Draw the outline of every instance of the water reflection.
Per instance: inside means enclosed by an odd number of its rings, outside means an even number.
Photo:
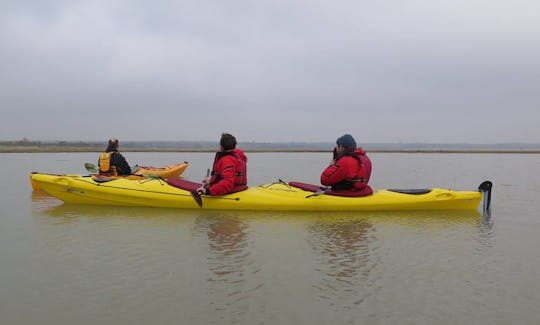
[[[63,203],[59,200],[51,196],[45,192],[41,190],[35,190],[31,192],[32,210],[34,211],[38,211],[49,208],[57,206]]]
[[[410,256],[423,262],[430,259],[438,260],[437,251],[448,254],[448,247],[470,247],[472,255],[491,255],[492,219],[475,211],[410,211],[412,212],[372,213],[334,213],[330,215],[318,215],[308,228],[308,241],[315,255],[317,279],[313,285],[320,300],[325,302],[337,313],[333,316],[346,323],[354,323],[358,316],[354,312],[371,297],[378,295],[381,290],[393,290],[385,287],[384,273],[398,271],[389,269],[385,260],[398,254],[395,249],[395,238],[412,238],[407,241],[411,246],[402,249],[414,251],[418,245],[429,252],[427,256]],[[427,243],[435,244],[430,253]]]
[[[363,301],[375,288],[373,288],[374,281],[370,280],[372,271],[377,268],[380,263],[375,252],[376,248],[370,246],[376,240],[373,225],[364,218],[349,218],[342,221],[327,222],[323,221],[316,222],[308,228],[309,235],[308,239],[316,254],[317,262],[316,272],[320,273],[320,282],[313,285],[319,292],[319,296],[322,300],[326,300],[332,307],[349,309]]]
[[[493,219],[491,213],[491,211],[484,211],[480,219],[480,224],[484,231],[489,231],[492,229],[493,225]]]
[[[193,214],[191,211],[162,208],[136,207],[108,206],[81,205],[75,204],[55,204],[51,206],[49,203],[46,203],[44,208],[40,212],[55,218],[57,220],[72,221],[81,218],[93,218],[94,220],[105,219],[115,219],[127,221],[136,219],[143,220],[152,220],[156,223],[164,220],[168,220],[173,224],[178,223],[188,218],[193,218]]]
[[[207,234],[209,241],[209,249],[212,254],[209,258],[209,268],[213,275],[208,281],[225,282],[236,282],[241,276],[243,266],[249,256],[248,244],[246,231],[247,225],[236,217],[224,217],[211,219],[207,224]]]
[[[490,211],[485,211],[482,215],[478,220],[478,232],[476,238],[479,245],[476,251],[481,255],[485,255],[488,254],[493,246],[494,228],[493,230],[494,225],[494,221]]]
[[[253,243],[249,233],[248,223],[235,214],[217,213],[213,215],[205,215],[196,221],[198,234],[206,234],[208,246],[208,253],[206,260],[208,268],[207,287],[209,302],[215,313],[215,323],[235,323],[245,318],[247,313],[253,314],[253,306],[250,306],[250,298],[263,286],[256,274],[261,270],[254,261],[252,250]]]
[[[121,271],[131,276],[141,274],[152,281],[152,287],[173,297],[181,297],[182,292],[193,290],[197,295],[196,302],[180,304],[190,306],[195,305],[209,312],[196,318],[203,323],[262,323],[276,317],[268,307],[268,301],[263,298],[274,293],[288,292],[291,285],[297,290],[309,289],[299,294],[309,302],[315,300],[330,309],[329,319],[335,319],[337,323],[354,323],[360,319],[358,312],[374,306],[377,297],[391,295],[396,278],[416,277],[414,281],[419,282],[438,275],[429,272],[431,265],[443,265],[445,259],[458,257],[462,264],[480,274],[492,263],[493,221],[491,216],[471,211],[369,213],[323,213],[208,211],[146,208],[67,205],[47,196],[34,193],[32,197],[32,205],[41,210],[37,229],[46,245],[48,260],[75,260],[87,253],[89,260],[110,271]],[[269,243],[277,247],[292,247],[286,252],[283,265],[266,263],[272,255],[266,255],[259,243]],[[313,272],[312,276],[302,277],[298,275],[298,268]],[[410,258],[414,261],[413,265],[403,271],[403,261]],[[277,280],[267,274],[286,271]],[[127,288],[138,294],[135,284],[130,282]],[[97,271],[85,263],[89,271],[84,274],[93,274]],[[122,281],[111,276],[109,282]],[[408,286],[396,281],[403,290]],[[294,267],[296,260],[301,264]]]

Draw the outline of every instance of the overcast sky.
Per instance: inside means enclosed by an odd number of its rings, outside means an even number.
[[[0,140],[105,140],[113,136],[123,140],[217,140],[223,131],[235,134],[239,141],[279,142],[286,141],[304,142],[333,141],[343,133],[351,133],[359,143],[405,142],[456,143],[540,142],[540,0],[346,0],[187,0],[183,1],[113,0],[2,0],[0,4],[0,106],[2,121]]]

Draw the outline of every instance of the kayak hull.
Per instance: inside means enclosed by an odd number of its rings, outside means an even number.
[[[322,194],[318,195],[289,185],[283,182],[268,184],[249,188],[244,191],[221,196],[202,196],[202,209],[219,210],[270,210],[293,211],[392,211],[415,210],[477,210],[483,194],[477,191],[455,191],[447,189],[435,188],[424,194],[406,194],[388,190],[377,190],[371,195],[363,197],[341,197]],[[163,180],[153,179],[132,180],[119,178],[106,182],[96,182],[91,176],[67,175],[55,175],[34,173],[31,178],[44,191],[67,203],[78,204],[157,207],[188,209],[200,209],[190,192],[170,185]]]

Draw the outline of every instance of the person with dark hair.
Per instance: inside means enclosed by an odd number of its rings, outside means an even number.
[[[240,191],[247,188],[247,157],[242,150],[236,148],[236,138],[232,135],[227,133],[223,133],[220,140],[220,149],[215,155],[212,171],[210,179],[205,179],[202,186],[195,191],[199,194],[214,195],[222,195]]]
[[[119,151],[119,141],[114,138],[110,138],[106,150],[100,156],[98,162],[99,170],[99,174],[104,175],[116,176],[125,175],[131,175],[131,169],[125,158],[123,156]]]
[[[337,139],[332,162],[321,174],[321,184],[327,186],[331,186],[333,191],[350,191],[354,192],[364,190],[368,185],[372,170],[371,162],[365,151],[361,148],[357,148],[356,140],[349,134],[345,134]]]

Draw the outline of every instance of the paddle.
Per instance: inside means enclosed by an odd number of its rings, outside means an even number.
[[[96,166],[92,163],[86,162],[84,165],[87,171],[88,171],[95,174],[99,173],[99,171]],[[128,175],[139,176],[137,177],[156,179],[160,179],[162,178],[158,175],[154,174],[150,174],[144,175],[131,173]]]
[[[203,204],[201,195],[197,190],[193,190],[189,192],[191,193],[191,194],[194,199],[199,207],[202,208]],[[210,169],[207,169],[206,178],[207,180],[210,175]]]
[[[94,164],[88,162],[84,164],[86,170],[90,172],[91,173],[98,173],[98,170]]]
[[[193,198],[199,207],[200,207],[201,209],[203,204],[201,195],[196,191],[198,190],[192,190],[190,192]]]

